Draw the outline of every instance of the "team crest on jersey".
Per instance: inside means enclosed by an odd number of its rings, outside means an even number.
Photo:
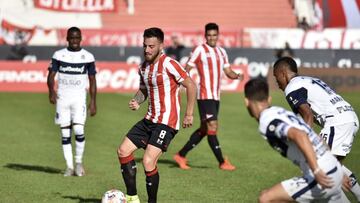
[[[269,131],[273,132],[274,130],[275,132],[275,126],[273,125],[269,125]]]
[[[85,55],[81,55],[81,59],[84,60],[85,59]]]

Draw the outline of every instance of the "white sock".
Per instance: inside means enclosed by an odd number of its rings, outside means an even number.
[[[71,146],[71,130],[68,128],[63,128],[62,130],[61,128],[62,140],[62,145],[64,157],[66,162],[67,168],[71,168],[72,169],[74,168],[73,163],[72,144]]]
[[[342,164],[342,168],[345,174],[350,178],[352,187],[351,190],[351,192],[355,195],[358,202],[360,202],[360,186],[355,176],[348,168],[343,165]]]
[[[82,163],[83,156],[85,148],[85,143],[84,126],[82,125],[74,125],[73,128],[74,128],[75,138],[76,147],[75,152],[75,163]]]

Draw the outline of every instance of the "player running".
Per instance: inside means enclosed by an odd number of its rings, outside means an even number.
[[[320,135],[328,144],[332,152],[342,164],[350,150],[359,127],[359,120],[352,106],[324,82],[317,78],[306,76],[299,76],[296,62],[291,57],[285,57],[278,60],[274,65],[274,75],[278,84],[280,89],[284,91],[288,102],[293,111],[300,114],[309,126],[313,126],[314,121],[322,127]],[[354,174],[348,168],[343,165],[343,170],[345,174],[344,183],[344,188],[351,191],[360,203],[360,187]]]
[[[281,182],[268,189],[262,191],[258,201],[262,203],[269,202],[311,202],[314,200],[319,200],[330,203],[345,203],[349,201],[341,189],[343,174],[341,165],[331,153],[326,145],[323,141],[302,119],[298,117],[292,112],[288,111],[283,108],[270,105],[269,89],[267,83],[261,79],[252,79],[245,84],[245,103],[250,115],[256,119],[259,123],[259,130],[264,139],[277,151],[283,156],[289,159],[302,170],[303,176],[299,177],[295,177]]]
[[[205,33],[206,43],[198,46],[192,51],[190,58],[185,69],[189,72],[192,68],[196,67],[200,77],[200,82],[198,89],[197,101],[200,115],[201,125],[190,137],[188,141],[178,153],[173,157],[181,169],[191,169],[187,164],[186,154],[196,146],[207,134],[207,138],[209,145],[213,152],[219,164],[219,168],[223,170],[235,170],[235,166],[232,165],[228,159],[224,158],[220,146],[217,136],[218,124],[218,117],[220,102],[220,84],[221,72],[224,71],[226,76],[231,79],[242,79],[243,75],[240,73],[236,73],[231,69],[226,51],[221,47],[217,46],[217,43],[219,35],[219,28],[217,24],[213,23],[208,23],[205,27]]]

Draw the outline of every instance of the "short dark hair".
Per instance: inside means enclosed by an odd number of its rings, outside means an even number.
[[[79,32],[81,35],[81,31],[80,28],[76,27],[70,27],[67,31],[67,35],[70,35],[71,32]]]
[[[147,38],[156,37],[162,44],[164,40],[164,35],[163,31],[160,28],[154,27],[146,29],[145,28],[143,35],[144,38]]]
[[[219,31],[219,26],[215,23],[209,23],[205,25],[205,33],[210,30],[214,30]]]
[[[285,67],[287,68],[291,71],[295,73],[298,73],[298,70],[297,65],[295,60],[290,57],[283,57],[279,59],[274,63],[274,70],[281,67]]]
[[[249,99],[250,100],[259,101],[263,101],[268,99],[269,95],[269,87],[267,81],[264,79],[259,78],[255,78],[248,81],[245,85],[245,97]]]

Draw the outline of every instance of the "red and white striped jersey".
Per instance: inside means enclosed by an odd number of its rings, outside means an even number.
[[[200,79],[200,83],[198,85],[197,99],[202,100],[209,99],[220,100],[220,86],[222,70],[225,68],[231,67],[230,66],[228,58],[226,51],[221,47],[217,46],[213,48],[206,44],[202,44],[193,49],[191,53],[190,58],[187,64],[193,67],[197,68]]]
[[[180,97],[179,95],[180,83],[186,79],[188,75],[184,68],[176,61],[169,57],[164,54],[162,54],[159,59],[155,64],[151,64],[144,62],[141,66],[139,71],[140,77],[140,88],[146,88],[148,95],[148,111],[145,118],[155,123],[161,123],[166,125],[172,128],[177,130],[179,129],[180,111]]]

